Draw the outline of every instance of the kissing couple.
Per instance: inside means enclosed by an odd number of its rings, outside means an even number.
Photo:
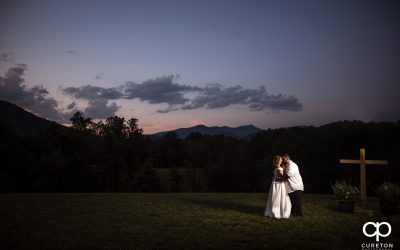
[[[281,156],[278,155],[274,156],[273,159],[274,176],[270,188],[266,208],[264,214],[265,216],[275,218],[289,218],[290,216],[299,217],[303,216],[301,201],[302,199],[302,191],[304,190],[304,186],[302,180],[297,164],[293,162],[288,154]]]

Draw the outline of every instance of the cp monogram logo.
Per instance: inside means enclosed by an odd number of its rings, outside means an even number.
[[[365,236],[370,237],[376,236],[376,241],[379,242],[379,237],[386,237],[390,235],[392,229],[390,224],[387,222],[380,222],[382,223],[376,222],[368,222],[364,224],[363,228],[363,232]],[[366,231],[366,229],[368,225],[373,225],[371,226],[375,227],[375,232],[371,234],[368,234]],[[387,226],[388,230],[389,231],[385,234],[381,234],[380,229],[380,227],[383,225]]]

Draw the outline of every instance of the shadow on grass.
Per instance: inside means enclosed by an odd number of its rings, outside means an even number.
[[[180,199],[176,199],[183,202],[184,202],[202,206],[209,207],[214,209],[218,209],[235,211],[252,215],[264,216],[264,212],[265,208],[264,207],[248,205],[241,203],[228,200],[212,200],[208,199],[190,198],[184,198]]]
[[[350,214],[358,214],[372,216],[393,216],[400,215],[400,208],[396,208],[396,210],[391,214],[383,214],[380,209],[378,201],[376,200],[371,199],[371,200],[367,202],[367,204],[366,208],[363,207],[361,202],[355,202],[354,206],[354,212]],[[325,207],[331,212],[342,214],[347,214],[347,213],[340,210],[339,205],[337,201],[334,201],[336,202],[326,205]]]

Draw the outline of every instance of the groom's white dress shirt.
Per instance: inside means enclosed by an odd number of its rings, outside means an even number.
[[[286,173],[288,177],[289,177],[287,181],[288,183],[288,193],[295,192],[293,191],[299,190],[304,191],[304,187],[300,173],[297,164],[290,160],[288,166],[287,164]]]

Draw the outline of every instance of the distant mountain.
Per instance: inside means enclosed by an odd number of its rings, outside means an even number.
[[[4,123],[14,130],[17,134],[24,135],[32,135],[35,131],[39,129],[49,127],[50,125],[63,126],[55,122],[44,119],[33,114],[16,105],[6,101],[0,99],[0,123]]]
[[[206,135],[224,135],[239,138],[243,138],[248,137],[263,130],[252,125],[247,125],[234,128],[228,127],[227,126],[219,127],[218,126],[208,127],[204,125],[197,125],[197,126],[186,128],[180,128],[175,130],[156,133],[150,136],[157,137],[164,137],[167,133],[172,132],[176,133],[178,138],[185,138],[191,133],[195,132]]]

